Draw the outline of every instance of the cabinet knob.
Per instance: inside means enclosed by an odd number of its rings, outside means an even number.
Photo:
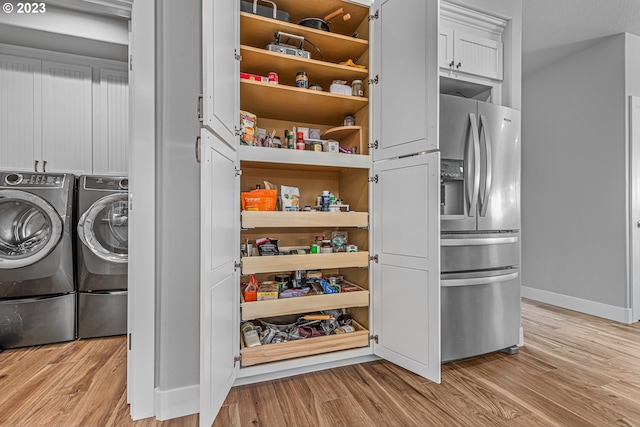
[[[453,59],[449,64],[449,67],[453,68],[454,64],[454,63]]]
[[[461,66],[461,62],[457,62],[459,63],[456,65],[456,67],[458,70]]]

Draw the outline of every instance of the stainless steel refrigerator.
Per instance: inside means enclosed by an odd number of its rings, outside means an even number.
[[[516,352],[520,333],[520,175],[520,112],[506,107],[449,95],[440,96],[441,199],[441,271],[442,362],[456,360],[501,350]]]

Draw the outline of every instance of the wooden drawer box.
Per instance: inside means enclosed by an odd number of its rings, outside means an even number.
[[[242,274],[245,275],[249,274],[299,270],[312,270],[334,268],[363,267],[368,267],[369,263],[369,251],[360,251],[358,252],[348,252],[317,254],[284,255],[270,256],[255,256],[242,258]]]
[[[269,211],[244,211],[241,214],[242,224],[242,228],[270,227],[368,227],[368,212],[307,212],[303,211],[297,212]]]
[[[242,366],[248,366],[302,357],[348,349],[369,346],[369,332],[363,327],[356,322],[352,321],[355,331],[350,333],[324,336],[273,344],[262,345],[254,347],[245,347],[241,338],[241,360]]]
[[[241,299],[241,315],[243,321],[247,320],[299,313],[305,313],[332,309],[369,306],[369,291],[361,288],[361,291],[347,292],[335,294],[316,295],[299,297],[247,302]]]

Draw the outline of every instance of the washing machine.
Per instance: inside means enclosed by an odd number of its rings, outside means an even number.
[[[74,285],[73,250],[73,214],[75,177],[71,174],[35,173],[0,171],[0,348],[11,348],[67,341],[75,338],[75,317],[76,297]]]
[[[83,175],[78,178],[77,207],[78,218],[77,227],[77,270],[78,304],[77,316],[78,338],[89,338],[125,334],[127,330],[128,246],[128,178],[124,177]]]

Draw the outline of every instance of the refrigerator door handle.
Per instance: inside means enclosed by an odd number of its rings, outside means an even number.
[[[513,280],[518,278],[519,274],[518,272],[511,273],[502,275],[483,277],[479,277],[460,279],[441,279],[441,287],[446,287],[467,286],[487,284],[503,282]]]
[[[441,239],[441,246],[477,246],[482,245],[503,244],[518,243],[518,236],[511,236],[509,237],[496,237],[478,238],[456,239]]]
[[[491,197],[492,177],[492,146],[490,136],[487,130],[486,121],[487,120],[485,115],[480,115],[480,134],[484,136],[485,146],[485,160],[484,183],[484,188],[480,195],[479,201],[480,207],[480,216],[485,217],[489,203],[490,195]]]
[[[468,205],[468,216],[475,216],[476,209],[476,205],[478,197],[480,182],[480,171],[479,166],[480,150],[478,126],[475,114],[469,112],[470,127],[470,131],[473,142],[473,159],[466,159],[465,169],[466,173],[465,180],[465,184],[469,182],[470,174],[470,165],[473,165],[473,183],[471,189],[471,194],[469,194],[469,186],[465,185],[467,191]],[[467,155],[469,151],[467,148]]]

